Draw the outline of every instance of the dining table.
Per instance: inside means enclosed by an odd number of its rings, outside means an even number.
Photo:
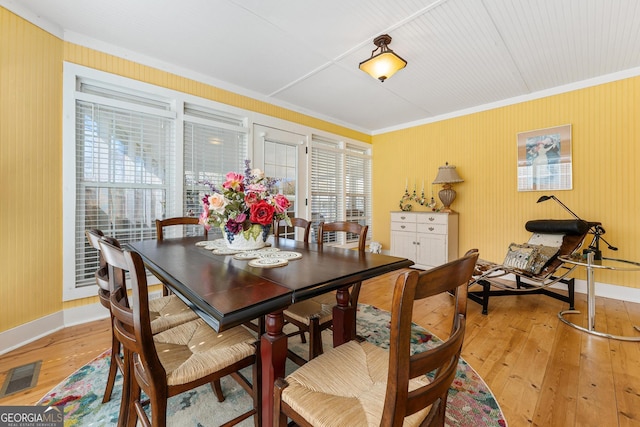
[[[337,346],[354,338],[356,333],[356,307],[349,306],[349,287],[353,284],[413,265],[409,259],[381,254],[303,242],[270,236],[266,252],[280,252],[289,256],[282,266],[256,266],[247,258],[221,250],[214,250],[201,236],[158,240],[129,241],[124,248],[140,253],[147,269],[205,320],[212,328],[219,332],[259,319],[264,326],[260,341],[261,385],[260,389],[261,423],[265,427],[273,424],[274,383],[277,378],[284,377],[287,354],[287,335],[283,332],[284,322],[283,311],[291,304],[336,290],[336,305],[333,309],[333,345]]]

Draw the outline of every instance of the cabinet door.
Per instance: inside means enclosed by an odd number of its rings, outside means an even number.
[[[425,265],[431,267],[439,266],[447,262],[447,235],[431,234],[427,234],[417,233],[417,247],[416,264]]]
[[[405,232],[393,231],[391,234],[391,255],[395,256],[409,259],[416,262],[416,250],[415,233],[411,232]]]

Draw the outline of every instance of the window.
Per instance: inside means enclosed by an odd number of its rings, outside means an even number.
[[[356,222],[362,225],[370,225],[371,209],[371,187],[370,183],[371,175],[371,160],[367,149],[348,144],[345,153],[345,204],[346,209],[345,216],[347,221]]]
[[[313,236],[317,236],[317,227],[320,222],[349,221],[371,226],[371,161],[370,148],[364,144],[346,143],[339,141],[334,141],[314,135],[312,140],[311,157],[311,203]],[[326,236],[326,242],[341,245],[349,245],[357,241],[358,236],[349,234],[345,237],[341,237],[342,233]]]
[[[201,197],[210,189],[208,185],[221,186],[228,171],[244,171],[245,160],[257,160],[250,165],[283,179],[282,191],[293,199],[296,214],[312,219],[314,226],[312,236],[316,236],[319,221],[354,221],[371,226],[371,147],[365,143],[341,140],[335,135],[320,136],[314,134],[314,129],[167,89],[65,62],[63,80],[63,300],[69,300],[96,295],[94,274],[98,264],[98,253],[86,242],[85,229],[96,228],[124,243],[131,240],[156,239],[155,219],[186,215],[198,216],[201,211]],[[266,137],[255,134],[252,141],[248,130],[260,122]],[[357,236],[335,237],[334,243],[349,246]],[[210,230],[210,238],[222,237],[218,230]]]
[[[184,181],[183,208],[187,215],[198,216],[202,208],[201,201],[202,195],[210,190],[208,183],[219,187],[225,180],[226,173],[230,171],[244,172],[245,166],[244,160],[249,159],[248,152],[248,131],[245,120],[191,104],[185,104],[184,111]],[[222,232],[217,229],[211,229],[212,238],[222,238]]]
[[[98,253],[87,242],[84,230],[96,228],[124,243],[134,240],[156,239],[155,219],[200,214],[202,196],[209,188],[207,184],[221,185],[228,170],[244,170],[244,160],[248,158],[248,131],[246,118],[192,102],[178,93],[65,63],[65,117],[73,117],[64,124],[64,146],[63,165],[65,188],[63,196],[65,211],[73,205],[73,215],[64,214],[64,300],[95,295],[95,271],[98,266]]]
[[[175,203],[171,186],[174,180],[175,170],[173,162],[175,158],[175,113],[170,110],[170,103],[133,94],[121,93],[112,88],[105,87],[101,88],[78,78],[75,106],[75,140],[76,144],[75,163],[76,180],[75,223],[75,256],[80,262],[76,263],[75,284],[79,287],[95,284],[94,273],[98,264],[97,252],[88,244],[84,233],[86,229],[96,228],[122,242],[151,238],[155,236],[155,218],[161,218],[165,209]]]

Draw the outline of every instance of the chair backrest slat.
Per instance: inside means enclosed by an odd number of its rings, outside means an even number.
[[[307,243],[309,242],[309,238],[311,226],[311,222],[302,218],[294,217],[290,219],[291,223],[291,227],[296,228],[302,228],[304,231],[303,242]],[[287,225],[286,219],[281,219],[276,222],[274,229],[274,237],[277,238],[281,237],[281,234],[287,231],[287,228],[291,228]]]
[[[199,217],[171,217],[173,218],[162,219],[164,220],[156,219],[156,232],[158,241],[163,241],[164,237],[164,227],[176,226],[199,225]],[[208,230],[202,225],[205,241],[208,237]]]
[[[319,226],[318,244],[321,248],[324,243],[324,234],[331,232],[342,232],[355,234],[359,236],[358,241],[358,249],[360,252],[364,252],[366,247],[366,240],[368,229],[367,225],[362,225],[355,222],[339,221],[329,223],[321,222]]]

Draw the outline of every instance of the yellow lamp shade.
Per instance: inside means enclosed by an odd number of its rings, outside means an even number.
[[[372,56],[359,64],[359,68],[373,77],[383,82],[388,78],[407,65],[407,62],[392,51],[388,46],[391,41],[391,37],[385,34],[377,37],[374,41],[374,45],[379,46],[372,52]]]
[[[383,81],[390,77],[398,71],[406,66],[407,62],[391,51],[386,51],[372,57],[364,62],[360,63],[359,68],[373,77],[381,81]]]

